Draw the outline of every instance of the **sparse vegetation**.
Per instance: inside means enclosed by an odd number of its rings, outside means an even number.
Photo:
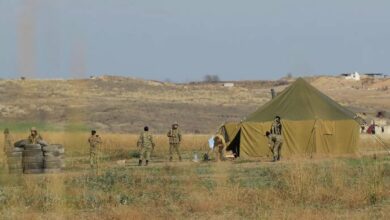
[[[280,163],[269,163],[269,158],[242,159],[218,163],[195,163],[191,161],[195,153],[199,157],[208,150],[207,143],[209,136],[201,133],[212,133],[223,121],[239,119],[269,100],[269,89],[274,87],[278,93],[288,85],[288,81],[255,81],[235,82],[235,88],[228,89],[208,83],[190,84],[167,84],[120,77],[97,77],[93,79],[45,82],[33,80],[19,81],[0,81],[2,95],[0,109],[1,130],[8,127],[16,140],[27,138],[29,127],[36,126],[48,143],[61,143],[65,146],[66,168],[63,173],[46,175],[8,175],[4,155],[0,151],[0,217],[7,219],[215,219],[389,219],[390,208],[390,161],[384,150],[372,136],[362,136],[360,157],[342,158],[296,159],[285,159]],[[389,109],[388,93],[370,88],[381,88],[387,85],[387,80],[367,84],[368,90],[356,89],[360,82],[344,81],[337,78],[318,77],[310,80],[315,86],[345,105]],[[184,162],[167,162],[168,143],[166,135],[156,135],[157,146],[149,167],[136,167],[139,154],[136,147],[137,134],[125,134],[130,131],[136,133],[147,123],[153,132],[164,134],[173,120],[178,120],[186,133],[195,133],[185,135],[182,147]],[[89,169],[89,147],[87,141],[91,127],[97,129],[104,141],[100,156],[101,166],[97,174]],[[116,163],[125,159],[127,163]]]
[[[1,103],[0,108],[0,117],[1,125],[6,123],[11,127],[17,127],[26,128],[22,124],[34,124],[38,127],[42,126],[55,131],[70,130],[74,128],[65,128],[71,124],[85,124],[78,130],[92,129],[103,130],[109,132],[137,132],[147,123],[155,132],[164,133],[173,121],[178,121],[186,133],[209,133],[226,121],[238,121],[255,110],[270,99],[269,91],[272,87],[278,93],[291,83],[287,80],[275,81],[236,81],[233,88],[225,88],[219,84],[201,82],[193,84],[162,83],[131,78],[122,77],[104,76],[91,79],[65,80],[0,80]],[[370,112],[373,106],[383,109],[390,109],[389,93],[380,89],[390,85],[390,79],[378,79],[363,89],[355,89],[361,86],[361,82],[345,80],[335,77],[313,77],[307,79],[316,87],[332,98],[346,106],[357,107],[362,111]]]
[[[62,174],[13,176],[6,174],[4,167],[0,172],[0,212],[2,217],[8,219],[71,219],[75,218],[90,219],[206,219],[218,219],[222,218],[243,219],[285,218],[290,219],[330,219],[341,218],[364,219],[386,219],[390,215],[390,158],[385,156],[371,157],[310,160],[306,159],[292,159],[277,163],[268,163],[266,158],[259,160],[244,160],[221,162],[195,163],[189,162],[195,152],[205,152],[208,135],[186,135],[182,148],[187,161],[180,163],[176,162],[168,163],[166,157],[168,148],[165,135],[156,136],[157,147],[150,167],[137,167],[135,140],[138,135],[101,134],[105,140],[101,158],[101,168],[98,175],[88,169],[88,147],[86,141],[87,133],[50,133],[44,132],[44,136],[51,142],[64,142],[67,158],[67,168]],[[127,159],[126,166],[115,164],[118,159]],[[16,138],[23,137],[23,132],[16,135]],[[370,139],[361,143],[368,144]]]

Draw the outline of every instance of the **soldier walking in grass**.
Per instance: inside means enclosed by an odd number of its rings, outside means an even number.
[[[155,144],[153,140],[153,137],[151,133],[149,133],[149,129],[146,125],[144,128],[144,129],[143,133],[142,131],[137,142],[137,145],[140,149],[140,155],[139,164],[137,165],[141,166],[144,159],[146,160],[145,162],[145,166],[147,166],[150,160],[150,156],[152,151],[154,150]]]
[[[28,142],[31,144],[38,144],[42,142],[43,140],[42,136],[40,135],[35,127],[33,127],[30,129],[30,133],[31,132],[29,137],[28,138]]]
[[[179,130],[179,126],[177,122],[173,123],[172,127],[169,131],[167,135],[169,138],[169,146],[170,144],[169,153],[169,161],[172,161],[174,152],[178,155],[179,159],[179,161],[182,161],[182,158],[180,152],[180,146],[182,139],[181,131]]]
[[[98,159],[99,149],[102,142],[102,141],[101,137],[97,134],[96,130],[92,130],[91,132],[91,136],[89,137],[88,141],[90,145],[90,164],[91,168],[98,168]]]
[[[219,134],[217,134],[214,138],[214,145],[213,152],[214,150],[215,159],[217,162],[225,160],[225,153],[227,145],[226,144],[225,140],[223,136]]]
[[[273,161],[275,161],[280,160],[281,154],[280,156],[282,141],[283,143],[282,132],[281,116],[276,116],[273,123],[272,123],[270,131],[268,132],[269,134],[268,136],[266,132],[266,135],[269,140],[269,144],[271,148],[271,150],[273,154]]]
[[[280,160],[280,155],[281,149],[283,142],[282,136],[280,135],[271,134],[271,132],[267,131],[266,134],[265,134],[268,139],[268,141],[269,147],[272,153],[273,157],[272,163]]]

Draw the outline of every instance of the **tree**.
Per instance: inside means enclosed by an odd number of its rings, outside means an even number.
[[[211,83],[215,83],[220,81],[220,79],[218,75],[205,75],[204,77],[204,81],[207,82]]]

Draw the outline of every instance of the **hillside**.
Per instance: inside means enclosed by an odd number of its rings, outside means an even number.
[[[105,76],[92,79],[70,80],[0,80],[0,120],[3,125],[14,125],[22,123],[26,125],[37,124],[51,124],[54,129],[65,129],[72,125],[78,126],[82,129],[96,129],[115,132],[137,132],[145,125],[150,125],[155,132],[165,132],[173,121],[178,121],[185,132],[202,133],[214,132],[217,127],[224,122],[239,120],[270,99],[269,88],[275,88],[277,92],[282,90],[291,82],[283,81],[249,81],[235,82],[234,88],[227,88],[219,84],[196,83],[184,84],[163,83],[124,77]],[[308,79],[314,86],[341,103],[357,111],[374,112],[378,110],[390,109],[390,91],[386,88],[390,86],[390,79],[380,79],[363,83],[351,81],[336,77],[314,77]]]

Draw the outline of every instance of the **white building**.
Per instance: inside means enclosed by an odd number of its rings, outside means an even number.
[[[223,86],[226,87],[230,87],[228,88],[234,87],[234,83],[224,83]]]
[[[358,72],[354,72],[354,73],[343,74],[344,77],[345,75],[345,79],[350,80],[354,80],[359,81],[361,78],[359,73]]]

